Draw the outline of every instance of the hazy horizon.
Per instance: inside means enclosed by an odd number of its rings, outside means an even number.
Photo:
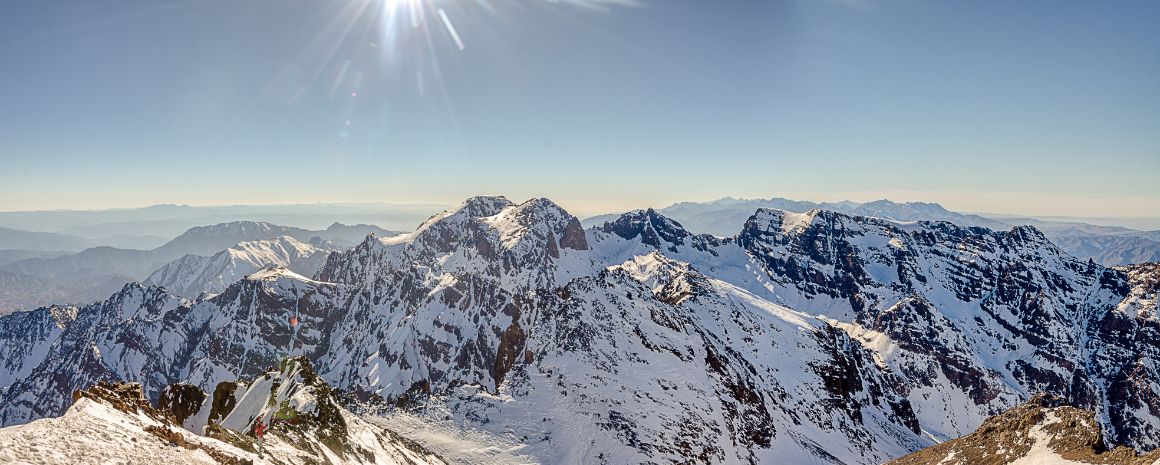
[[[661,209],[681,203],[709,203],[730,199],[740,201],[760,201],[778,198],[788,200],[821,203],[848,202],[863,203],[884,200],[900,203],[917,202],[938,204],[952,212],[998,218],[1028,218],[1046,221],[1081,222],[1103,226],[1116,226],[1142,230],[1160,230],[1160,217],[1140,216],[1090,216],[1040,215],[1021,212],[1004,212],[960,210],[941,203],[927,200],[910,200],[904,201],[886,197],[874,198],[829,198],[825,199],[773,195],[761,197],[744,197],[726,196],[709,199],[684,199],[665,203],[631,206],[627,208],[599,210],[584,210],[573,208],[566,202],[557,202],[568,211],[583,219],[602,215],[617,214],[632,210],[652,208]],[[380,201],[273,203],[225,204],[158,204],[91,209],[11,210],[0,210],[0,214],[32,214],[112,212],[131,211],[162,207],[205,209],[247,208],[260,211],[264,208],[274,209],[324,207],[387,207],[393,213],[423,211],[428,208],[434,212],[452,208],[471,196],[452,202],[419,202],[413,203]],[[500,194],[479,194],[503,196],[516,203],[540,196],[516,197]],[[349,212],[335,213],[335,219],[347,216]],[[292,215],[299,212],[288,210],[284,214]],[[313,212],[312,216],[326,216],[322,213]],[[399,229],[397,222],[391,226]],[[5,227],[1,219],[0,227]],[[369,211],[362,215],[371,215]],[[284,224],[291,227],[295,224]],[[240,216],[245,213],[236,213]]]
[[[696,1],[603,0],[476,2],[389,0],[329,0],[317,2],[129,1],[110,4],[74,1],[9,3],[0,8],[0,59],[9,64],[0,75],[0,210],[95,209],[172,203],[205,205],[375,202],[454,204],[474,194],[503,193],[514,199],[546,196],[582,215],[724,197],[938,202],[951,210],[1034,216],[1160,218],[1160,136],[1160,4],[1152,2],[931,2],[856,0],[739,1],[725,5]]]

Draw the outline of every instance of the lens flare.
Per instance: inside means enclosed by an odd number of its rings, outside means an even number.
[[[539,8],[554,18],[571,10],[591,10],[609,12],[615,7],[638,7],[644,5],[637,0],[510,0],[500,5],[490,0],[351,0],[328,16],[329,26],[306,50],[323,64],[311,76],[307,85],[323,84],[331,101],[342,106],[340,119],[336,122],[344,138],[350,134],[351,119],[366,113],[355,110],[370,105],[381,105],[388,117],[392,101],[437,98],[448,114],[450,131],[455,132],[455,109],[444,78],[444,64],[457,60],[454,54],[471,53],[472,35],[481,39],[493,38],[506,33],[518,35],[522,32],[509,30],[516,26],[508,12]],[[494,42],[483,40],[481,48]]]

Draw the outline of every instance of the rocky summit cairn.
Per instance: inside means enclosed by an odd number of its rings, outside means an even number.
[[[168,418],[149,403],[145,396],[141,385],[137,383],[119,381],[110,383],[102,381],[87,389],[75,391],[73,395],[73,404],[82,398],[86,398],[109,405],[123,412],[134,414],[143,414],[158,421],[169,422]]]

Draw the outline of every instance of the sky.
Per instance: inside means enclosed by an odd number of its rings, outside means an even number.
[[[1160,217],[1160,1],[728,0],[119,0],[104,2],[62,0],[0,2],[0,210],[113,208],[168,203],[201,205],[342,202],[453,203],[480,194],[551,198],[579,215],[722,197],[934,201],[954,210],[1055,216]]]

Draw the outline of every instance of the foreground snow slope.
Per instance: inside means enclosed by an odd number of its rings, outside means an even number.
[[[219,464],[216,460],[202,449],[188,450],[171,444],[146,431],[145,427],[164,427],[161,423],[142,415],[131,415],[90,399],[81,399],[60,417],[40,419],[27,424],[0,429],[0,463],[54,464],[71,463],[162,463],[185,464]],[[236,457],[254,459],[253,455],[213,439],[190,437],[197,444],[219,449]]]
[[[239,386],[239,393],[220,390],[203,406],[218,416],[210,427],[201,427],[196,435],[178,425],[185,415],[207,418],[195,405],[182,405],[184,401],[203,395],[187,387],[172,386],[164,401],[157,408],[145,401],[140,385],[131,383],[100,384],[74,394],[75,401],[63,416],[0,429],[0,463],[45,464],[72,463],[280,464],[333,464],[446,465],[445,461],[416,442],[406,438],[385,427],[366,422],[337,404],[330,387],[316,378],[305,359],[288,359],[279,371],[269,372],[251,383],[221,383]],[[260,449],[253,433],[253,423],[260,417],[268,426]],[[179,389],[184,395],[173,395]]]

